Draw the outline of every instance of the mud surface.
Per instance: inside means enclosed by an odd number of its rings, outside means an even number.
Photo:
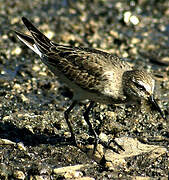
[[[117,107],[97,104],[92,111],[90,118],[93,125],[97,133],[104,139],[108,139],[117,138],[118,142],[124,144],[126,154],[121,151],[117,155],[101,146],[95,155],[91,156],[92,144],[92,138],[82,116],[85,109],[86,103],[82,103],[75,108],[71,115],[71,120],[79,142],[87,142],[82,146],[76,147],[71,144],[69,131],[63,115],[65,111],[71,103],[70,99],[72,95],[71,91],[62,84],[58,84],[57,80],[35,54],[17,39],[12,29],[26,32],[26,29],[21,21],[21,17],[24,16],[31,20],[35,25],[51,39],[57,42],[77,46],[86,46],[104,50],[125,58],[134,66],[145,69],[153,74],[156,80],[156,98],[165,115],[169,120],[169,5],[169,1],[165,0],[155,1],[137,0],[139,1],[127,1],[93,0],[89,1],[63,0],[59,1],[51,0],[21,1],[0,0],[0,47],[0,179],[79,179],[83,177],[85,179],[135,179],[143,177],[149,179],[157,179],[162,178],[167,179],[168,173],[168,154],[169,136],[168,121],[164,121],[156,111],[152,111],[148,105],[143,105],[140,111],[132,106],[128,107],[120,106]],[[67,170],[62,168],[67,166]]]

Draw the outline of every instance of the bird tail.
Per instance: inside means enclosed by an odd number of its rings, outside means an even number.
[[[31,34],[31,36],[24,34],[20,32],[16,31],[15,32],[18,38],[24,43],[31,49],[41,57],[43,53],[44,54],[47,54],[45,53],[50,52],[51,42],[48,38],[37,29],[29,20],[24,17],[22,17],[22,20],[25,25]]]

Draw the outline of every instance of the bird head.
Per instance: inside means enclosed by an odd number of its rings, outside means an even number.
[[[127,98],[143,99],[147,101],[152,105],[153,109],[156,109],[161,115],[163,119],[166,119],[163,114],[159,106],[154,98],[154,93],[155,81],[150,74],[142,70],[130,70],[132,71],[128,71],[124,72],[123,77],[123,85],[124,89],[123,90]]]

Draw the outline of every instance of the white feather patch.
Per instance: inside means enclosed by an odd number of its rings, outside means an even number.
[[[152,92],[152,87],[148,84],[147,84],[142,81],[138,81],[139,84],[143,86],[146,90],[148,92]]]
[[[42,57],[42,54],[39,50],[36,44],[32,44],[22,38],[18,35],[17,36],[18,38],[32,50],[41,57]]]

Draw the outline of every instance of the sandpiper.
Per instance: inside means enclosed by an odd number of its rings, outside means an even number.
[[[95,152],[98,142],[99,138],[92,125],[89,119],[89,113],[94,104],[98,102],[106,104],[119,104],[124,103],[133,102],[137,100],[144,99],[150,102],[156,109],[161,115],[163,119],[166,119],[156,101],[153,96],[154,90],[155,82],[150,74],[143,70],[134,69],[125,61],[123,59],[108,53],[98,50],[89,48],[68,46],[62,45],[55,43],[50,40],[43,34],[27,19],[23,16],[22,20],[25,25],[31,34],[32,35],[27,35],[20,32],[16,31],[15,32],[18,38],[37,54],[39,55],[43,63],[47,65],[50,70],[57,76],[59,81],[66,84],[67,86],[73,90],[74,94],[72,103],[68,109],[64,113],[66,121],[70,131],[72,140],[76,145],[76,140],[71,123],[69,120],[69,114],[70,112],[78,102],[88,99],[90,103],[86,110],[84,114],[84,118],[88,125],[90,131],[95,138],[94,149]]]

